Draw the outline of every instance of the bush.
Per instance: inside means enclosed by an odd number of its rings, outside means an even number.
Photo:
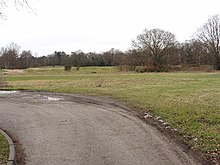
[[[160,66],[156,67],[154,66],[145,66],[144,69],[145,67],[146,72],[168,72],[168,68],[164,66]]]
[[[65,65],[64,68],[65,71],[70,71],[71,70],[71,66],[69,65]]]
[[[141,66],[136,66],[135,69],[136,72],[143,73],[147,71],[145,67]]]
[[[120,65],[119,67],[119,71],[127,71],[125,72],[130,71],[135,71],[135,66],[124,65]]]
[[[79,71],[80,67],[76,67],[76,70]]]
[[[150,72],[167,72],[169,71],[168,67],[163,67],[165,66],[156,67],[151,65],[148,65],[144,66],[119,66],[119,70],[122,71],[135,71],[139,73]]]

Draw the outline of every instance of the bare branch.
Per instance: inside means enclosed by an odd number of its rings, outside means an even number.
[[[7,0],[0,0],[0,17],[5,18],[6,16],[4,13],[5,9],[8,7],[12,6],[16,8],[18,10],[21,8],[27,7],[27,9],[31,11],[31,12],[35,14],[34,10],[31,8],[27,0],[15,0],[11,1]]]
[[[204,44],[207,48],[209,50],[210,54],[214,56],[216,63],[217,68],[219,68],[220,70],[220,19],[218,15],[214,15],[214,16],[208,19],[207,23],[204,24],[198,31],[196,35],[197,40],[198,40]]]
[[[162,30],[158,29],[154,29],[150,30],[145,29],[143,33],[137,36],[136,41],[133,40],[132,43],[133,47],[134,47],[142,51],[143,52],[145,52],[145,54],[151,56],[153,59],[153,64],[156,68],[156,66],[161,65],[161,61],[162,57],[168,54],[170,49],[176,44],[175,35],[167,31]]]

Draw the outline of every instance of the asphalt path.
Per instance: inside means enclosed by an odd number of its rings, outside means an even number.
[[[113,101],[107,101],[104,99],[75,95],[46,93],[38,92],[14,92],[6,93],[0,92],[0,127],[8,131],[11,135],[15,135],[18,139],[23,148],[26,155],[26,164],[29,165],[195,165],[199,164],[187,151],[165,136],[156,129],[134,115],[134,113],[115,105]]]

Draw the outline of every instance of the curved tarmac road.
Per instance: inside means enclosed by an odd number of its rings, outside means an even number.
[[[110,105],[114,102],[94,98],[74,95],[30,92],[14,92],[16,93],[0,94],[0,127],[6,130],[11,134],[17,136],[25,151],[26,155],[26,165],[108,165],[195,165],[199,163],[186,153],[184,152],[182,148],[172,142],[164,136],[155,128],[148,125],[137,117],[132,113],[116,106]]]

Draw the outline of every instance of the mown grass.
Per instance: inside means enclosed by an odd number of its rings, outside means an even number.
[[[2,165],[6,165],[7,163],[9,152],[9,146],[7,141],[4,136],[0,133],[0,164]]]
[[[124,102],[130,106],[146,111],[150,112],[157,116],[161,116],[166,122],[170,123],[173,127],[178,129],[180,134],[183,136],[192,147],[200,150],[205,153],[210,153],[220,156],[220,72],[184,72],[162,73],[147,73],[121,72],[115,67],[89,67],[81,68],[77,72],[75,68],[69,72],[65,72],[63,68],[58,68],[49,68],[27,69],[21,74],[10,74],[6,72],[4,76],[11,89],[21,89],[42,90],[56,92],[77,93],[95,95],[106,95]]]

